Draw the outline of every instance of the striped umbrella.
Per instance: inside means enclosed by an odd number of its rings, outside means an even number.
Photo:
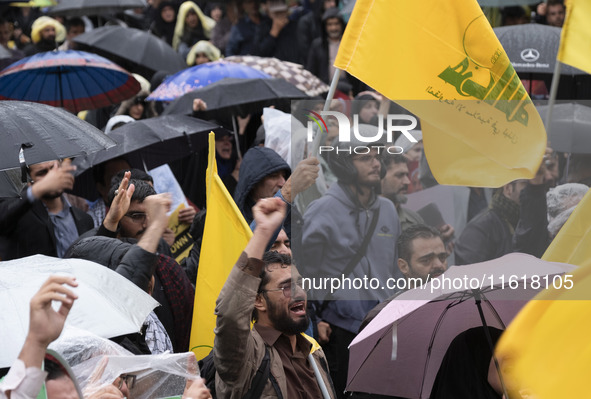
[[[94,54],[79,51],[69,50],[39,53],[30,57],[25,58],[9,66],[0,73],[0,100],[16,100],[36,102],[64,108],[75,113],[84,110],[95,109],[118,103],[134,96],[141,89],[138,81],[126,71],[113,62]]]

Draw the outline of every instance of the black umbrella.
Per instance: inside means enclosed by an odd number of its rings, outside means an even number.
[[[583,154],[591,154],[591,107],[581,104],[572,102],[555,104],[552,111],[551,119],[549,128],[547,128],[549,140],[553,149],[560,152]],[[544,121],[548,110],[548,105],[535,106]]]
[[[20,168],[23,164],[19,158],[21,152],[27,165],[59,159],[81,156],[112,147],[116,143],[95,127],[62,109],[43,104],[17,101],[0,101],[0,132],[2,132],[2,144],[0,148],[0,170]]]
[[[186,62],[172,47],[162,40],[147,32],[133,28],[129,28],[118,26],[105,26],[80,35],[73,39],[78,49],[93,52],[111,60],[131,72],[139,74],[149,79],[158,71],[165,71],[173,73],[187,68]]]
[[[136,121],[124,125],[111,132],[108,136],[118,143],[115,147],[83,157],[75,159],[73,164],[77,166],[76,175],[76,180],[73,193],[93,201],[98,197],[92,176],[91,168],[103,162],[119,157],[125,158],[132,167],[148,170],[169,162],[182,158],[207,147],[208,143],[208,133],[212,131],[217,134],[231,134],[228,131],[218,125],[199,119],[182,115],[158,117]]]
[[[494,31],[506,52],[516,72],[520,73],[545,74],[553,74],[560,41],[561,32],[561,28],[532,23],[495,28]],[[562,75],[582,75],[587,73],[584,71],[565,65],[562,69]]]
[[[260,111],[263,107],[272,105],[279,100],[302,99],[310,97],[293,85],[282,79],[246,79],[226,78],[212,84],[185,94],[170,104],[165,110],[164,114],[183,114],[188,115],[192,113],[193,99],[202,99],[207,105],[207,112],[203,113],[208,117],[212,117],[229,112],[235,115]]]
[[[51,15],[72,17],[75,16],[85,16],[100,15],[109,13],[110,14],[132,8],[144,8],[145,4],[143,0],[61,0],[59,4],[51,8],[50,13]]]
[[[0,171],[0,198],[13,198],[20,197],[22,191],[25,185],[21,180],[21,174],[20,170],[12,170]]]

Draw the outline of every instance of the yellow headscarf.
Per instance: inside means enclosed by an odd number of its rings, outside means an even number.
[[[66,37],[66,29],[61,23],[54,19],[46,16],[41,16],[33,22],[31,29],[31,38],[33,43],[38,43],[41,39],[41,31],[48,26],[54,26],[56,33],[56,42],[63,42]]]
[[[221,58],[221,54],[220,50],[211,43],[209,41],[201,40],[194,45],[189,52],[186,59],[187,65],[192,66],[195,64],[196,54],[203,53],[207,56],[210,61],[216,61]]]
[[[195,11],[200,21],[204,33],[207,38],[211,38],[211,33],[216,23],[212,18],[206,16],[199,7],[192,1],[187,1],[182,3],[179,9],[172,43],[172,47],[177,50],[184,32],[186,14],[191,10]]]

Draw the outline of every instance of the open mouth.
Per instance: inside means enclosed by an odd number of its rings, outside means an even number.
[[[304,316],[306,315],[306,311],[305,302],[303,301],[295,301],[289,308],[290,312],[297,316]]]

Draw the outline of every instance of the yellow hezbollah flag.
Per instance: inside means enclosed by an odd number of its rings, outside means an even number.
[[[335,66],[348,72],[415,114],[421,119],[425,151],[434,176],[440,184],[479,186],[500,186],[515,179],[533,178],[541,162],[546,146],[546,134],[541,120],[492,29],[475,0],[434,1],[430,0],[358,0],[340,46]]]
[[[591,26],[589,23],[589,16],[591,16],[591,2],[588,0],[569,0],[566,4],[566,18],[562,29],[560,46],[557,58],[562,62],[591,73],[591,56],[589,53],[589,44],[591,41]]]
[[[209,134],[209,155],[206,179],[206,188],[207,192],[206,205],[207,210],[197,280],[190,343],[190,347],[198,359],[205,357],[213,347],[216,318],[214,314],[216,300],[233,266],[253,234],[217,173],[217,167],[215,159],[215,137],[213,132]]]
[[[497,354],[506,364],[508,385],[528,391],[536,399],[555,398],[580,398],[589,396],[588,375],[588,366],[591,362],[591,343],[589,339],[589,330],[591,326],[591,248],[591,226],[588,222],[591,218],[591,194],[588,192],[576,208],[544,254],[543,260],[567,263],[580,266],[571,277],[567,277],[558,282],[552,279],[549,289],[541,293],[523,308],[503,335],[497,347]]]
[[[591,267],[580,267],[570,275],[562,278],[563,289],[552,288],[539,294],[522,309],[503,334],[496,348],[496,353],[504,373],[505,381],[509,389],[509,397],[521,398],[514,393],[521,391],[530,395],[525,397],[540,399],[573,398],[589,398],[588,368],[591,363],[591,342],[588,337],[591,326],[591,302],[588,298],[591,292]]]

